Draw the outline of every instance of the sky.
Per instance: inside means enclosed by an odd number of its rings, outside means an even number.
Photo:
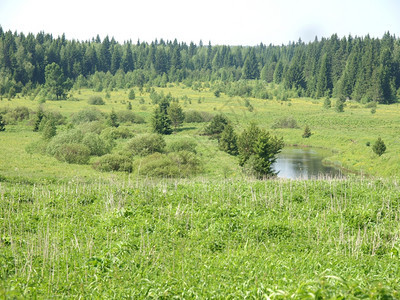
[[[335,33],[340,37],[347,36],[364,36],[368,34],[373,37],[382,37],[385,31],[400,37],[400,0],[251,0],[203,0],[199,1],[187,0],[108,0],[0,0],[0,24],[5,31],[9,30],[26,33],[37,33],[41,31],[57,36],[65,33],[67,39],[89,40],[99,34],[102,39],[107,35],[122,43],[127,40],[152,42],[156,39],[172,40],[176,39],[180,42],[193,42],[198,44],[201,39],[205,45],[210,41],[214,45],[256,45],[261,43],[279,45],[297,41],[301,38],[305,42],[312,41],[316,37],[329,37]]]

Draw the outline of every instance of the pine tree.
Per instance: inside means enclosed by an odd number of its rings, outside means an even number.
[[[172,133],[171,125],[171,121],[168,115],[168,111],[169,103],[166,99],[164,99],[159,103],[159,107],[155,109],[154,114],[152,119],[152,123],[153,131],[156,133],[167,135]]]
[[[326,97],[325,97],[323,106],[326,110],[327,109],[331,108],[331,101],[329,96],[328,96]]]
[[[118,119],[117,115],[113,109],[112,110],[107,119],[107,125],[112,126],[110,127],[115,127],[115,128],[119,127]]]
[[[168,108],[167,110],[168,116],[171,121],[172,125],[174,126],[175,130],[180,126],[181,126],[185,118],[185,115],[181,107],[178,103],[173,102]]]
[[[221,134],[220,138],[218,142],[219,145],[219,149],[226,152],[231,155],[237,155],[238,153],[237,140],[237,136],[233,128],[230,124],[227,124]]]
[[[132,105],[130,101],[129,100],[127,107],[128,110],[132,110]]]
[[[381,156],[386,150],[386,146],[382,139],[381,140],[380,136],[374,144],[372,148],[373,152],[379,156]]]
[[[254,48],[252,48],[249,52],[248,56],[245,60],[243,68],[243,73],[242,75],[243,79],[258,79],[260,74],[258,66],[258,62],[256,56]]]
[[[341,99],[337,99],[335,106],[335,111],[339,113],[344,112],[344,103]]]
[[[312,134],[311,130],[308,125],[306,125],[302,136],[304,138],[309,138]]]
[[[0,115],[0,132],[3,131],[5,131],[5,125],[6,125],[1,114]]]
[[[135,98],[135,93],[133,89],[132,88],[129,92],[128,97],[129,100],[134,100]]]
[[[47,120],[43,128],[42,135],[45,140],[49,140],[50,139],[56,135],[56,126],[54,121],[52,120]]]

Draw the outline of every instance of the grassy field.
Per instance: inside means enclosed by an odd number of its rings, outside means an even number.
[[[146,298],[292,298],[296,299],[313,298],[351,299],[355,298],[392,299],[399,298],[400,274],[399,214],[400,210],[398,182],[379,180],[348,179],[324,181],[297,181],[195,180],[100,181],[89,184],[75,183],[36,185],[2,183],[0,187],[1,242],[0,247],[0,297],[5,298]]]
[[[196,91],[181,85],[156,90],[177,98],[185,111],[203,111],[211,114],[224,113],[233,123],[238,134],[252,121],[276,135],[282,136],[286,144],[316,147],[332,150],[332,156],[326,158],[326,162],[358,173],[376,176],[395,176],[399,175],[400,157],[400,142],[398,138],[400,109],[397,104],[388,106],[379,105],[375,114],[371,114],[371,110],[358,103],[347,103],[344,113],[336,113],[333,108],[327,110],[322,108],[322,100],[302,99],[292,99],[288,101],[249,99],[252,111],[245,105],[245,100],[238,97],[229,97],[223,94],[217,99],[209,89]],[[60,168],[73,171],[77,168],[86,175],[93,176],[93,170],[86,171],[86,166],[66,166],[51,158],[34,155],[28,156],[24,151],[24,146],[41,138],[39,133],[32,133],[32,125],[27,121],[24,125],[10,126],[0,136],[1,153],[8,153],[0,157],[0,171],[11,176],[22,176],[28,170],[36,171],[42,164],[44,177],[48,171],[50,176],[59,173]],[[217,142],[200,135],[207,123],[184,123],[183,127],[171,136],[167,136],[166,140],[190,138],[197,140],[205,167],[204,175],[218,177],[230,177],[241,176],[235,159],[217,149]],[[101,95],[107,104],[95,107],[108,114],[113,109],[117,111],[126,110],[128,99],[128,91],[124,90],[109,92],[110,98],[105,98],[105,92],[97,93],[87,90],[73,91],[73,97],[80,101],[47,101],[41,105],[46,110],[60,112],[68,117],[89,106],[87,101],[91,95]],[[136,99],[132,101],[133,111],[145,119],[148,124],[126,125],[133,133],[151,132],[150,122],[154,107],[148,93],[136,91]],[[38,102],[24,98],[8,101],[4,99],[0,102],[0,109],[11,109],[18,106],[25,106],[34,111],[38,110]],[[286,117],[293,117],[300,128],[278,129],[270,129],[276,121]],[[387,147],[386,153],[380,157],[374,154],[368,143],[372,146],[379,136],[383,139]],[[302,135],[305,125],[309,125],[313,134],[309,139],[303,139]]]
[[[301,99],[273,100],[231,98],[223,94],[218,99],[210,89],[195,91],[184,86],[172,86],[158,90],[177,98],[185,111],[202,111],[213,115],[221,112],[227,115],[238,133],[252,121],[276,135],[283,137],[286,144],[325,148],[332,151],[326,162],[369,176],[351,175],[341,180],[277,180],[257,181],[244,177],[236,158],[218,150],[218,142],[201,134],[208,123],[184,123],[182,128],[166,138],[167,146],[177,140],[190,139],[197,143],[197,155],[203,166],[201,172],[186,179],[148,178],[145,174],[118,172],[101,172],[92,168],[93,156],[88,164],[79,165],[62,162],[51,156],[26,150],[42,140],[42,132],[33,132],[33,119],[8,124],[5,131],[0,133],[0,297],[13,299],[40,298],[251,298],[304,299],[313,298],[356,299],[361,298],[384,299],[398,299],[400,290],[400,206],[398,174],[400,164],[399,121],[400,110],[398,105],[378,106],[375,114],[361,104],[348,102],[343,113],[322,109],[322,100]],[[47,101],[41,104],[45,111],[59,112],[67,117],[67,124],[58,126],[57,132],[61,133],[76,125],[69,123],[73,115],[89,106],[87,100],[93,95],[101,95],[107,104],[95,107],[103,112],[127,110],[128,90],[111,91],[109,99],[105,94],[83,89],[73,91],[74,101]],[[150,122],[154,108],[149,95],[135,90],[136,99],[132,101],[133,111],[145,119],[145,124],[121,124],[135,135],[151,132]],[[38,110],[39,101],[21,97],[10,101],[3,99],[0,103],[0,111],[26,106],[34,112]],[[274,122],[286,117],[293,117],[300,128],[272,129]],[[380,158],[372,152],[371,146],[380,136],[388,148]],[[313,134],[309,139],[301,138],[305,125],[309,125]],[[127,140],[118,140],[113,152],[121,151],[126,146]]]

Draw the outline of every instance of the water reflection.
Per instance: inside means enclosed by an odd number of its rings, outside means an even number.
[[[342,171],[330,166],[325,166],[322,164],[322,160],[329,155],[326,151],[318,150],[307,148],[299,148],[285,147],[279,155],[277,160],[273,167],[274,171],[279,171],[278,176],[279,178],[298,179],[308,179],[324,177],[342,177]]]

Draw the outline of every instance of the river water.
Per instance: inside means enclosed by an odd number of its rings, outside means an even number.
[[[342,177],[343,175],[341,170],[330,166],[323,165],[322,160],[331,154],[331,152],[324,150],[309,148],[305,148],[285,147],[279,155],[273,167],[273,168],[278,173],[278,178],[297,179],[307,179],[332,177]]]

